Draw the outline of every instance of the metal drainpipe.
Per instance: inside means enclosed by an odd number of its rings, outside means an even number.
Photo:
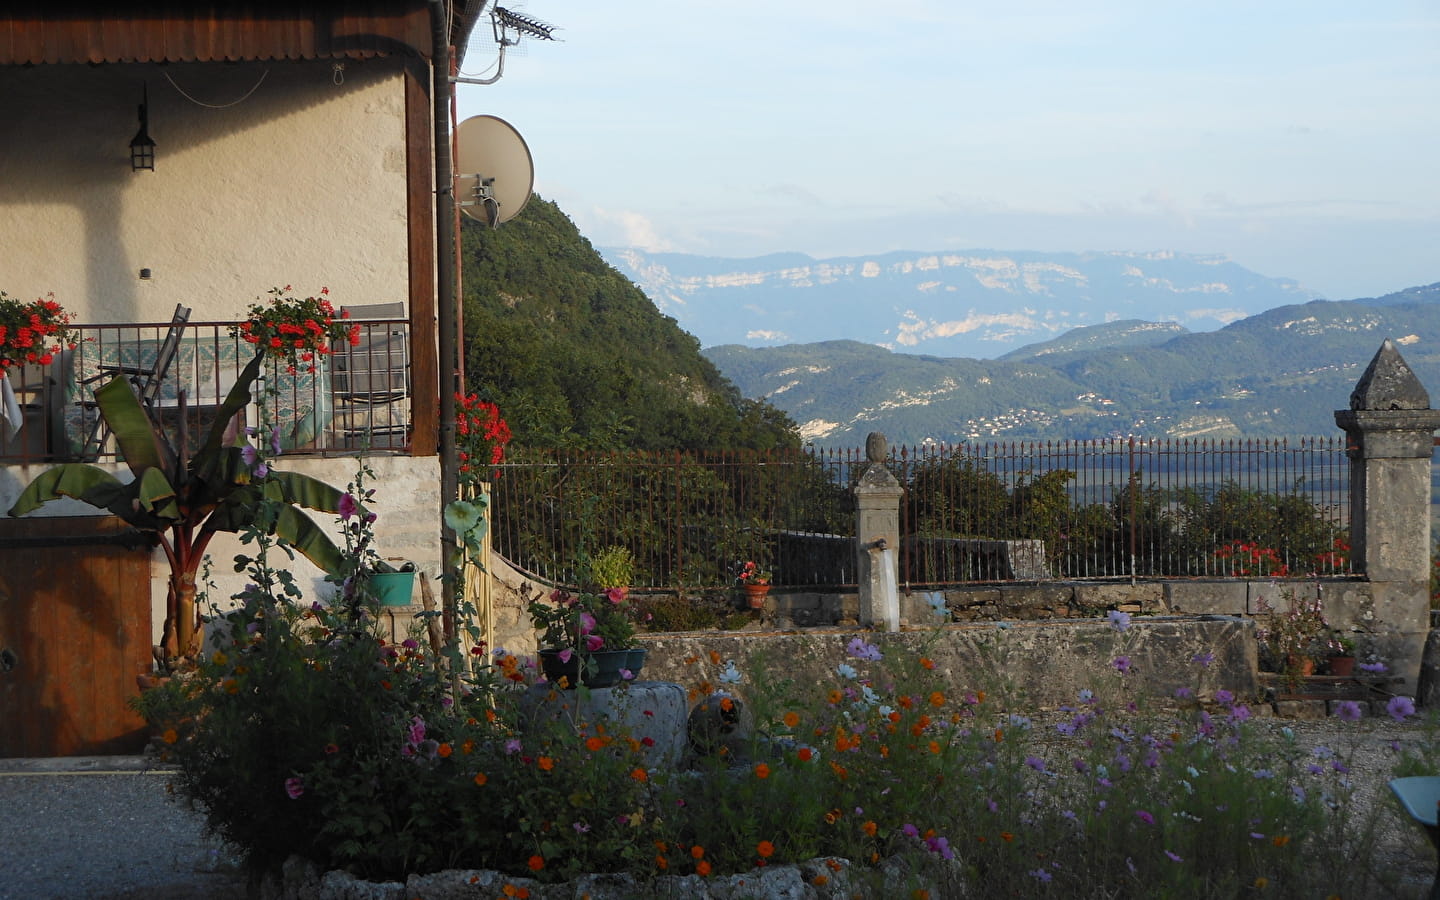
[[[455,238],[450,112],[451,102],[448,0],[431,0],[432,20],[432,92],[434,127],[436,196],[437,328],[440,386],[439,456],[440,460],[443,627],[446,642],[455,642],[457,615],[455,587],[459,582],[457,560],[458,546],[455,534],[444,522],[444,509],[458,497],[458,462],[455,438],[455,401],[458,348],[457,344]]]

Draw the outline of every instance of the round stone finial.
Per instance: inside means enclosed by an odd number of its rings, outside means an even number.
[[[870,432],[866,440],[866,456],[868,461],[872,463],[883,463],[888,455],[888,443],[884,434],[879,432]]]

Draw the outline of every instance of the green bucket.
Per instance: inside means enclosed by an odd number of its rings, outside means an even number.
[[[400,572],[372,573],[367,577],[364,588],[382,605],[399,607],[411,605],[414,584],[415,572],[410,571]]]

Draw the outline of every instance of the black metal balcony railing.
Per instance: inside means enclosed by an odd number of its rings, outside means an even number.
[[[222,402],[255,352],[254,347],[232,334],[233,322],[186,323],[177,349],[162,371],[154,371],[170,323],[76,327],[78,343],[48,365],[29,365],[9,370],[9,385],[15,401],[0,424],[0,462],[8,464],[82,460],[114,460],[117,454],[93,402],[93,390],[117,375],[135,380],[157,378],[150,412],[175,441],[193,447],[206,435]],[[267,364],[254,388],[243,426],[277,428],[286,454],[337,455],[361,451],[406,451],[409,446],[411,415],[408,328],[403,320],[361,321],[358,345],[338,344],[318,361],[316,372],[287,372],[284,366]]]

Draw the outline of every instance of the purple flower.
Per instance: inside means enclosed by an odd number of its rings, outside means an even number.
[[[265,478],[268,474],[269,470],[267,465],[262,462],[255,466],[254,471],[255,476],[259,478]]]
[[[242,459],[247,466],[253,466],[258,458],[258,451],[254,446],[247,444],[241,448]]]
[[[1118,632],[1123,632],[1127,630],[1131,623],[1131,618],[1129,614],[1118,610],[1111,610],[1108,614],[1109,624]]]
[[[1215,657],[1213,652],[1208,651],[1194,655],[1191,661],[1197,663],[1203,667],[1208,667],[1214,661]]]
[[[561,662],[563,664],[568,664],[573,656],[573,651],[569,648],[564,648],[558,652],[557,657]]]
[[[1354,722],[1359,720],[1362,716],[1362,712],[1357,702],[1350,700],[1340,701],[1336,709],[1335,714],[1340,720],[1347,722]]]
[[[1152,814],[1145,810],[1135,810],[1135,816],[1148,825],[1155,825],[1155,819]]]
[[[604,640],[598,635],[591,634],[586,637],[586,647],[589,652],[596,652],[603,646]]]
[[[1183,862],[1183,858],[1178,855],[1167,849],[1164,852],[1166,856],[1175,862]]]
[[[284,782],[285,790],[289,798],[293,800],[298,799],[304,794],[304,784],[302,778],[297,776],[288,778]]]
[[[358,514],[358,504],[354,497],[348,493],[341,495],[338,502],[338,512],[342,520],[348,521],[352,517]]]
[[[580,625],[580,635],[589,635],[595,630],[597,623],[595,617],[591,614],[587,612],[581,612],[579,617]]]
[[[1043,882],[1047,883],[1051,881],[1053,876],[1046,870],[1042,868],[1040,868],[1027,873]]]
[[[282,454],[283,450],[280,426],[276,425],[272,427],[270,435],[270,445],[272,454],[277,456]]]
[[[1036,771],[1041,772],[1046,771],[1046,766],[1044,760],[1034,756],[1027,756],[1025,760],[1025,764]]]
[[[418,642],[412,638],[408,638],[401,642],[401,646],[407,649],[413,650],[418,648]]]
[[[1387,669],[1387,665],[1382,662],[1375,662],[1373,663],[1359,663],[1357,667],[1363,671],[1374,674],[1384,673]]]
[[[1225,705],[1232,703],[1234,699],[1232,692],[1224,689],[1216,690],[1215,697],[1216,702]]]
[[[1193,695],[1193,691],[1190,687],[1183,687],[1176,688],[1173,695],[1178,699],[1188,699]]]
[[[591,827],[590,825],[579,822],[572,823],[572,828],[578,833],[585,833],[591,831]]]
[[[1112,666],[1122,675],[1129,673],[1131,666],[1131,659],[1127,656],[1118,656],[1112,662]]]
[[[852,657],[864,660],[875,661],[881,660],[883,656],[877,646],[865,642],[862,638],[857,636],[847,644],[847,654]]]
[[[506,754],[512,755],[521,751],[522,748],[522,744],[520,740],[515,738],[511,738],[504,743],[504,750]]]
[[[1251,716],[1251,712],[1247,706],[1242,704],[1237,704],[1231,710],[1231,716],[1235,721],[1240,722],[1248,720]]]
[[[412,722],[408,729],[410,742],[417,745],[425,739],[426,731],[426,726],[424,720],[418,716],[412,717]]]
[[[627,668],[620,668],[619,673],[621,680],[626,681],[632,680],[634,676],[633,672]]]
[[[909,837],[916,837],[919,835],[919,831],[917,827],[911,823],[907,823],[902,826],[902,833]]]
[[[1394,696],[1387,704],[1387,711],[1390,716],[1397,721],[1403,721],[1408,717],[1414,715],[1416,711],[1412,698],[1403,696]]]

